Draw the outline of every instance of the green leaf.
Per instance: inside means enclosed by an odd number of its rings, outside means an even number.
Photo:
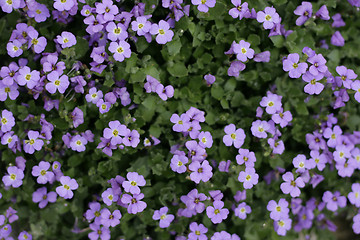
[[[171,56],[177,55],[180,51],[182,45],[180,40],[181,39],[177,38],[175,39],[174,39],[170,42],[166,44],[170,57]]]
[[[174,65],[170,67],[169,65],[167,68],[168,71],[172,76],[177,77],[184,77],[188,75],[188,71],[184,64],[179,62],[180,63],[175,63]]]
[[[223,97],[224,93],[224,91],[222,87],[218,85],[213,85],[211,89],[211,96],[218,100],[219,100]]]
[[[76,59],[81,59],[87,52],[89,48],[89,44],[86,40],[81,37],[77,36],[76,38],[77,42],[75,46],[75,54]]]

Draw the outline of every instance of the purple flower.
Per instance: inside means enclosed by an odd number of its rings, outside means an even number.
[[[183,132],[188,131],[186,130],[190,128],[190,117],[186,114],[184,113],[183,115],[182,113],[180,117],[178,114],[172,114],[170,121],[175,124],[172,128],[174,132]]]
[[[0,5],[2,9],[2,11],[3,11],[7,13],[11,13],[13,10],[14,9],[19,9],[20,7],[21,1],[19,0],[14,0],[8,1],[2,0],[0,1]]]
[[[213,206],[208,206],[206,209],[207,216],[211,219],[211,221],[215,224],[221,223],[224,219],[226,219],[229,213],[229,210],[225,208],[223,210],[224,204],[224,202],[222,201],[214,201],[213,204]]]
[[[113,202],[117,202],[117,201],[119,197],[116,193],[115,195],[112,188],[109,188],[103,192],[101,196],[103,200],[104,203],[108,206],[112,205]]]
[[[28,42],[28,49],[31,47],[33,47],[35,53],[39,53],[43,52],[47,44],[47,41],[45,37],[38,37],[39,34],[38,33],[36,30],[33,30],[28,32],[29,39]]]
[[[335,147],[340,141],[341,140],[340,137],[342,135],[342,131],[340,127],[337,125],[332,128],[334,129],[328,128],[327,127],[324,131],[323,136],[328,139],[327,144],[330,147]]]
[[[351,69],[348,69],[344,66],[338,66],[337,68],[336,66],[336,71],[340,76],[335,77],[335,81],[336,81],[338,87],[341,87],[342,85],[346,88],[350,90],[354,79],[356,79],[358,75]]]
[[[186,168],[185,164],[188,163],[188,159],[185,155],[185,153],[181,151],[182,154],[176,154],[172,157],[171,161],[170,166],[173,171],[178,173],[182,173],[186,172]]]
[[[279,124],[283,128],[287,126],[292,120],[292,115],[290,111],[285,111],[284,113],[282,109],[277,113],[273,114],[271,119],[275,122],[273,123]]]
[[[103,0],[102,3],[98,2],[95,3],[96,8],[96,12],[99,14],[102,14],[105,21],[110,21],[114,20],[116,14],[117,15],[119,12],[119,10],[117,6],[113,4],[113,1],[111,0]]]
[[[297,7],[294,11],[294,14],[299,16],[296,21],[296,25],[299,26],[303,25],[310,17],[311,19],[312,13],[312,4],[309,2],[307,2],[303,1],[301,5]]]
[[[121,136],[125,136],[126,134],[127,127],[119,122],[118,120],[114,121],[110,121],[109,123],[109,127],[111,128],[105,128],[103,132],[103,135],[106,139],[110,139],[111,140],[111,144],[114,145],[120,144],[122,143],[122,139]]]
[[[106,31],[108,32],[107,36],[111,41],[115,41],[120,40],[120,41],[125,40],[128,36],[128,32],[127,34],[126,27],[122,24],[120,23],[116,24],[113,22],[109,22],[106,27]]]
[[[345,41],[340,32],[338,31],[337,31],[332,35],[331,39],[331,43],[332,45],[341,47],[344,46],[345,42]]]
[[[7,47],[6,47],[8,55],[11,57],[16,57],[20,56],[23,52],[22,47],[21,49],[22,45],[21,42],[17,40],[13,40],[15,41],[9,42],[7,43]]]
[[[254,166],[255,161],[256,163],[256,158],[254,152],[252,152],[247,149],[241,149],[241,148],[237,151],[240,153],[236,156],[236,160],[239,165],[241,165],[245,163],[246,168],[253,168]]]
[[[200,12],[208,12],[209,8],[211,8],[215,6],[216,2],[216,0],[191,0],[191,3],[194,5],[198,5],[197,8]]]
[[[258,183],[259,175],[255,172],[255,168],[251,167],[247,167],[245,170],[240,172],[238,178],[239,182],[242,182],[245,189],[250,189],[255,185]]]
[[[260,106],[265,107],[266,107],[265,111],[269,114],[274,114],[279,111],[281,110],[282,106],[281,102],[282,96],[280,96],[276,94],[274,94],[268,91],[267,94],[267,96],[264,96],[260,102]]]
[[[360,81],[358,80],[354,81],[351,85],[351,89],[355,91],[356,91],[354,95],[355,100],[359,102],[360,102]]]
[[[247,42],[243,40],[241,40],[238,45],[237,43],[232,44],[233,50],[236,55],[237,59],[242,62],[246,62],[248,59],[252,59],[254,56],[254,50],[250,48],[250,43]]]
[[[334,212],[339,208],[337,207],[345,207],[346,205],[346,198],[345,196],[341,196],[339,191],[335,191],[334,194],[329,191],[325,191],[327,192],[324,192],[322,199],[326,204],[327,209]]]
[[[47,9],[46,5],[37,3],[35,2],[36,4],[29,6],[29,10],[27,13],[29,17],[34,18],[36,22],[40,23],[41,22],[45,22],[48,17],[49,19],[50,15],[48,8]]]
[[[96,104],[96,105],[99,109],[99,111],[102,115],[103,114],[109,111],[111,106],[111,103],[107,102],[106,102],[102,99],[100,99]]]
[[[193,210],[194,210],[198,213],[202,213],[205,209],[205,204],[202,202],[208,199],[207,198],[206,195],[202,193],[198,193],[198,190],[196,189],[192,189],[187,195],[187,200],[185,203],[188,209]]]
[[[143,36],[150,31],[151,27],[151,23],[149,22],[145,16],[140,16],[136,18],[137,19],[131,22],[131,26],[133,31],[136,31],[139,36]]]
[[[226,146],[229,146],[234,145],[235,148],[240,148],[243,144],[246,136],[243,129],[239,128],[240,129],[236,129],[236,126],[233,124],[229,124],[224,128],[224,132],[227,134],[223,137],[223,141]]]
[[[56,188],[56,192],[59,196],[64,198],[66,199],[70,199],[73,197],[73,193],[72,190],[76,190],[78,188],[78,184],[75,179],[72,179],[68,176],[62,176],[60,179],[60,183],[63,185]]]
[[[319,171],[322,171],[325,167],[327,162],[327,158],[326,157],[323,153],[321,154],[316,150],[312,150],[310,153],[311,158],[310,158],[308,163],[309,165],[309,169],[315,168],[315,166],[317,167]]]
[[[1,120],[0,124],[1,126],[1,131],[4,133],[10,131],[11,131],[12,127],[15,126],[15,118],[13,116],[12,112],[9,111],[5,109],[3,110],[2,110],[0,118]]]
[[[289,218],[285,218],[275,221],[274,222],[274,228],[278,235],[285,236],[287,231],[291,229],[292,220]]]
[[[24,151],[29,154],[33,154],[35,150],[40,151],[43,145],[44,145],[44,141],[38,138],[40,135],[38,131],[34,131],[30,130],[27,135],[28,135],[29,140],[24,140]]]
[[[100,225],[101,218],[101,214],[100,211],[101,207],[100,203],[96,202],[91,202],[89,205],[90,210],[89,208],[85,213],[85,218],[90,222],[93,218],[95,224]]]
[[[137,214],[135,213],[141,212],[145,209],[147,205],[144,201],[139,201],[144,198],[144,194],[142,193],[138,194],[134,194],[132,198],[131,195],[127,194],[123,194],[121,200],[122,203],[127,204],[128,204],[127,211],[128,209],[128,213],[133,214]]]
[[[75,108],[71,114],[71,118],[73,121],[73,126],[76,128],[83,123],[84,123],[84,119],[83,112],[80,108],[76,107]]]
[[[290,194],[292,198],[300,196],[301,191],[300,190],[299,188],[302,188],[306,185],[301,177],[298,177],[295,181],[294,179],[294,175],[290,172],[286,172],[282,177],[285,182],[283,182],[280,186],[281,189],[284,194]]]
[[[241,0],[231,0],[232,4],[236,7],[230,9],[228,14],[234,18],[240,17],[239,18],[240,21],[248,11],[249,13],[248,4],[249,3],[245,2],[242,4],[241,5]]]
[[[210,132],[203,132],[203,131],[199,133],[198,137],[199,141],[199,145],[204,148],[211,148],[212,144],[213,144],[213,140]]]
[[[251,213],[251,207],[246,204],[246,203],[243,202],[239,204],[237,208],[236,207],[234,211],[235,215],[235,216],[239,217],[239,218],[244,220],[245,218],[246,220],[247,214]]]
[[[315,17],[318,17],[323,20],[330,20],[330,18],[328,10],[326,6],[327,5],[322,5],[318,11],[317,11],[315,15],[317,16]]]
[[[168,210],[168,208],[167,207],[163,207],[159,209],[161,210],[155,210],[153,215],[152,218],[154,220],[160,220],[159,223],[160,228],[165,228],[169,227],[170,223],[174,220],[174,215],[170,214],[167,214]]]
[[[298,173],[304,173],[307,168],[308,170],[307,163],[308,161],[306,160],[306,156],[302,154],[298,154],[293,160],[293,162],[292,162],[294,166],[297,170],[295,171]]]
[[[107,227],[103,226],[98,225],[100,224],[93,223],[89,225],[90,229],[94,231],[88,234],[89,239],[92,240],[98,240],[99,238],[102,240],[109,240],[110,238],[110,231]],[[68,1],[70,0],[66,0]]]
[[[206,240],[207,238],[206,234],[208,230],[203,224],[197,224],[196,222],[192,222],[189,226],[189,227],[191,231],[188,235],[188,239],[191,240]]]
[[[124,61],[125,58],[130,58],[131,54],[130,44],[122,40],[118,42],[120,43],[115,42],[111,42],[108,49],[109,49],[109,51],[113,53],[113,56],[115,60],[120,62]]]
[[[16,188],[22,185],[22,180],[24,177],[24,175],[23,170],[20,169],[14,166],[11,166],[7,168],[7,170],[8,174],[3,176],[2,179],[3,182],[6,187],[13,186],[11,187]]]
[[[270,125],[265,121],[257,120],[253,122],[251,127],[251,131],[253,135],[254,136],[260,138],[266,138],[267,136],[266,130],[267,132],[270,128]]]
[[[58,35],[56,39],[56,41],[60,44],[62,48],[67,48],[76,45],[77,41],[76,42],[76,37],[70,32],[65,31],[60,34],[62,35]]]
[[[351,204],[355,205],[358,209],[360,206],[360,184],[358,183],[353,183],[351,188],[352,190],[353,191],[348,194],[348,198]]]
[[[97,90],[95,87],[91,87],[93,88],[90,88],[89,92],[85,97],[87,101],[87,102],[91,102],[95,104],[103,97],[103,94],[101,90]]]
[[[294,78],[298,78],[303,74],[306,72],[308,66],[306,62],[299,63],[299,55],[296,53],[291,53],[293,54],[289,54],[287,58],[283,61],[283,70],[287,72],[289,72],[289,77]]]
[[[171,41],[174,35],[174,33],[171,29],[170,31],[170,25],[165,21],[160,19],[159,24],[152,24],[151,28],[150,29],[150,33],[153,35],[157,35],[156,38],[156,42],[159,44],[164,44]]]
[[[85,138],[80,135],[75,135],[77,136],[72,137],[70,142],[70,146],[73,151],[81,152],[85,151],[86,147],[85,146],[88,142],[86,138]]]
[[[196,183],[199,184],[200,181],[206,182],[210,180],[210,179],[213,175],[212,170],[212,168],[207,160],[205,160],[201,163],[197,161],[193,161],[189,166],[189,170],[193,171],[192,172],[190,175],[190,179]]]
[[[123,139],[123,144],[126,146],[130,146],[134,148],[136,148],[140,141],[140,136],[138,132],[139,131],[134,130],[130,131],[131,130],[127,130],[125,135]]]
[[[37,183],[42,184],[46,184],[47,182],[51,182],[54,177],[55,177],[53,172],[47,170],[50,168],[50,164],[49,162],[41,161],[39,164],[39,166],[34,166],[32,169],[32,174],[34,177],[38,177],[37,179]]]
[[[228,160],[226,161],[221,161],[218,166],[219,171],[222,172],[229,172],[229,169],[231,162],[232,161]]]
[[[326,60],[323,56],[322,54],[316,54],[313,56],[308,58],[307,61],[312,64],[314,65],[310,66],[309,71],[312,75],[325,74],[328,70],[327,66],[326,65]]]
[[[156,92],[158,94],[161,99],[165,101],[169,98],[173,97],[174,93],[174,88],[170,85],[169,85],[165,87],[161,84],[158,84],[156,87],[155,93]]]
[[[54,8],[61,12],[62,11],[67,10],[65,11],[69,11],[75,4],[74,0],[55,0],[54,4],[53,5]]]
[[[231,76],[238,77],[240,73],[240,71],[243,71],[246,67],[246,65],[240,61],[233,61],[230,65],[230,69],[229,67],[227,74],[228,72],[228,76]]]
[[[119,210],[115,210],[111,213],[107,208],[105,208],[101,210],[101,218],[100,223],[106,227],[114,227],[120,224],[120,220],[122,216],[120,211]]]
[[[48,82],[45,86],[46,89],[49,93],[54,94],[56,91],[57,90],[62,94],[65,92],[69,85],[68,75],[63,75],[60,77],[58,72],[56,71],[52,71],[51,73],[47,75],[47,79],[51,82]]]
[[[277,204],[276,201],[272,200],[270,200],[267,206],[267,210],[271,212],[270,214],[270,218],[276,221],[281,219],[288,218],[289,209],[288,206],[289,205],[287,201],[283,198],[281,198]]]
[[[303,80],[308,83],[304,88],[304,92],[309,94],[311,95],[316,94],[320,94],[324,88],[324,86],[323,84],[318,82],[319,81],[323,78],[323,75],[321,74],[314,75],[307,71],[302,77]]]
[[[33,193],[32,197],[32,201],[35,203],[39,203],[39,208],[45,208],[48,203],[49,202],[53,203],[56,202],[57,198],[57,194],[56,193],[51,191],[52,192],[47,193],[47,188],[45,187],[43,187],[38,189]]]
[[[19,73],[16,78],[17,83],[21,86],[22,86],[26,85],[29,89],[33,89],[38,83],[38,82],[40,79],[40,72],[36,70],[31,71],[31,70],[29,67],[25,66],[22,68],[20,68]]]
[[[208,86],[212,85],[215,81],[216,80],[215,76],[211,75],[212,74],[208,74],[204,76],[205,81],[207,82]]]
[[[334,22],[332,23],[332,27],[336,28],[341,27],[346,25],[342,18],[340,13],[336,13],[336,14],[332,16],[332,18]]]
[[[20,232],[20,233],[18,237],[18,240],[32,240],[32,235],[29,233],[25,231],[24,231]]]
[[[127,178],[128,180],[123,182],[122,185],[122,186],[126,192],[130,192],[132,194],[138,194],[140,193],[140,189],[139,186],[145,186],[146,182],[143,176],[138,174],[137,172],[130,172],[128,173],[127,174]]]
[[[272,153],[275,154],[282,154],[284,152],[285,148],[284,144],[282,140],[276,140],[273,138],[269,138],[268,141],[269,146],[273,149]]]
[[[267,29],[272,29],[275,25],[276,24],[280,23],[280,18],[278,13],[276,13],[276,9],[272,7],[266,7],[264,11],[259,11],[256,18],[259,23],[263,23],[264,28]]]
[[[200,161],[204,160],[206,155],[206,151],[205,148],[201,147],[197,142],[198,141],[191,140],[186,142],[185,145],[189,152],[189,158],[190,158],[194,161]]]

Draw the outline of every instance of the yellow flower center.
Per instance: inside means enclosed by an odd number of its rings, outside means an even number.
[[[138,23],[138,28],[141,29],[145,26],[144,25],[140,23],[139,25]]]
[[[201,141],[204,143],[208,142],[207,141],[205,137],[203,137]]]
[[[101,105],[103,106],[101,106],[103,110],[104,110],[108,107],[104,104]]]
[[[294,69],[298,68],[298,64],[296,63],[294,63],[293,66]]]
[[[236,138],[236,134],[233,133],[229,136],[231,136],[231,138],[235,140]]]
[[[45,200],[47,199],[47,195],[45,195],[42,197],[44,201]]]
[[[314,79],[313,79],[309,82],[313,85],[317,84],[316,83],[316,80]]]
[[[108,198],[108,199],[112,201],[113,199],[113,195],[109,195]]]
[[[118,132],[119,133],[117,129],[115,129],[114,131],[113,129],[113,134],[114,136],[118,136]]]
[[[198,173],[202,173],[203,172],[203,168],[199,168],[198,171]]]
[[[61,85],[60,84],[60,81],[59,80],[55,80],[54,84],[57,86]]]
[[[331,136],[332,139],[336,139],[336,135],[333,133]]]
[[[294,188],[296,186],[296,182],[293,180],[292,179],[291,184]]]
[[[2,124],[6,124],[8,122],[6,118],[4,116],[1,120]]]
[[[5,87],[4,91],[6,92],[4,93],[9,93],[11,91],[9,87]]]
[[[76,144],[80,146],[81,144],[82,146],[82,143],[79,139],[78,141],[77,139]]]
[[[28,82],[31,78],[31,74],[27,74],[26,76],[25,74],[25,78]]]
[[[91,95],[92,98],[96,98],[97,96],[97,94],[95,93]]]
[[[258,131],[261,132],[265,131],[264,130],[262,127],[258,127]]]
[[[265,18],[266,21],[269,21],[273,18],[269,15],[266,15]]]
[[[161,215],[160,219],[163,220],[167,217],[166,216],[164,213],[163,215]]]
[[[34,40],[33,38],[31,42],[33,45],[37,45],[38,44],[38,40],[34,38]]]
[[[251,175],[247,175],[246,178],[247,182],[248,181],[251,179]]]
[[[197,235],[201,235],[200,231],[196,230],[195,233]]]
[[[10,136],[7,141],[9,143],[11,143],[12,142],[12,138]]]
[[[137,203],[137,201],[134,197],[131,201],[132,205],[133,204]]]
[[[46,170],[41,170],[40,174],[43,176],[46,175]]]
[[[138,184],[134,181],[130,181],[132,182],[130,183],[132,186],[136,186]]]
[[[268,104],[268,106],[272,107],[273,105],[274,107],[274,104],[271,100]]]
[[[241,52],[244,54],[248,51],[244,48],[241,48]]]
[[[37,14],[41,14],[42,13],[38,8],[36,11]]]
[[[283,220],[279,220],[281,221],[278,221],[278,225],[281,227],[283,227],[285,224]]]
[[[7,4],[10,5],[12,5],[13,1],[12,3],[12,0],[7,0]]]
[[[69,190],[71,188],[69,186],[65,184],[64,187],[64,189]]]
[[[243,206],[240,210],[240,212],[244,213],[245,212],[245,208]]]
[[[180,166],[184,165],[183,164],[180,160],[177,165]]]
[[[121,32],[121,28],[115,28],[114,31],[115,34],[120,34]]]
[[[61,3],[64,3],[68,0],[61,0]]]
[[[241,5],[236,8],[238,9],[236,10],[241,11],[242,7]]]
[[[13,50],[16,51],[20,50],[19,49],[17,46],[13,46]]]
[[[66,38],[64,38],[63,41],[64,43],[68,43],[70,41]]]
[[[281,211],[281,207],[279,206],[277,206],[276,209],[276,211],[280,212]]]
[[[164,35],[165,33],[166,32],[162,29],[159,29],[159,34]]]
[[[32,145],[36,142],[35,141],[34,139],[30,139],[29,144]]]
[[[300,168],[303,168],[305,166],[303,162],[302,161],[299,165]]]
[[[220,212],[220,210],[219,209],[215,209],[214,213],[217,214],[221,213]]]
[[[123,53],[124,51],[122,47],[119,47],[117,50],[118,53]]]
[[[14,174],[10,174],[10,178],[11,180],[15,180],[16,179],[16,175]]]

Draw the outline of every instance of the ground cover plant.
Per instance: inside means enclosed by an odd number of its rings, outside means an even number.
[[[360,22],[359,0],[338,1],[334,0],[305,1],[273,0],[148,0],[144,1],[112,0],[0,0],[0,150],[2,187],[0,191],[0,239],[201,239],[250,239],[356,239],[360,231],[360,148],[360,83],[358,79]]]

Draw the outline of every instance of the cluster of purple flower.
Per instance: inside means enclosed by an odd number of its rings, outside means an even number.
[[[64,143],[67,148],[71,148],[73,151],[82,152],[86,150],[86,144],[89,142],[94,142],[94,135],[90,130],[86,130],[85,132],[78,134],[77,132],[77,134],[73,136],[69,133],[64,134],[62,137],[62,139]]]
[[[178,236],[177,235],[176,240],[187,240],[185,239],[192,240],[204,240],[209,238],[205,235],[208,231],[208,227],[207,229],[203,224],[199,224],[195,222],[191,222],[189,226],[190,232],[187,237],[183,236]],[[224,239],[235,240],[240,240],[240,237],[236,234],[231,234],[225,231],[220,231],[222,232],[215,232],[211,238],[211,240],[220,240]]]
[[[125,125],[122,124],[117,120],[113,121],[109,121],[109,128],[105,128],[103,132],[103,137],[100,138],[101,142],[99,144],[97,148],[102,148],[102,151],[109,156],[112,156],[112,150],[119,148],[122,149],[126,146],[136,148],[138,145],[140,141],[140,135],[137,130],[132,130],[128,129]]]
[[[139,187],[145,186],[146,182],[143,176],[138,174],[137,172],[128,172],[126,178],[126,179],[118,175],[107,182],[111,184],[111,188],[106,189],[101,196],[104,203],[110,207],[114,202],[119,206],[126,208],[129,214],[136,214],[143,211],[148,206],[145,202],[140,200],[144,199],[144,194],[141,192]],[[89,208],[84,215],[90,224],[90,229],[94,231],[88,234],[88,236],[91,240],[99,239],[106,240],[110,239],[110,232],[109,227],[114,227],[120,224],[120,220],[122,215],[119,209],[117,209],[112,212],[107,208],[101,208],[101,204],[98,202],[93,202],[89,204]],[[174,215],[167,215],[167,209],[163,208],[158,212],[155,211],[153,218],[156,220],[160,219],[160,226],[164,227],[174,219]]]
[[[13,240],[14,238],[10,236],[14,234],[11,224],[20,218],[16,215],[17,211],[11,207],[9,207],[6,211],[5,215],[0,215],[0,236],[2,239]],[[17,240],[32,240],[32,235],[25,231],[21,231],[18,236]],[[1,194],[0,197],[1,199]]]
[[[230,55],[236,55],[236,60],[232,61],[228,70],[227,74],[230,76],[238,77],[241,71],[243,71],[246,67],[247,66],[243,63],[248,61],[248,59],[254,59],[255,62],[269,62],[270,60],[270,52],[268,51],[263,52],[256,54],[255,54],[254,50],[250,48],[250,43],[247,42],[241,39],[239,43],[236,43],[234,40],[229,50],[225,52],[225,54]]]
[[[278,124],[282,128],[287,127],[292,120],[292,115],[290,111],[284,111],[281,101],[283,97],[272,93],[268,91],[266,96],[263,97],[260,103],[260,107],[257,108],[256,112],[256,116],[262,119],[264,111],[261,107],[264,107],[267,114],[271,115],[271,120],[266,121],[264,120],[257,120],[253,122],[251,127],[251,131],[254,136],[258,138],[267,138],[269,133],[273,136],[267,140],[267,141],[272,150],[272,154],[282,154],[285,148],[283,141],[278,138],[282,135],[280,131],[277,126]]]
[[[153,92],[157,93],[160,98],[165,101],[169,98],[172,98],[174,94],[174,88],[170,85],[166,86],[166,87],[153,77],[149,75],[146,76],[146,81],[147,81],[144,85],[144,87],[147,93],[149,93]]]

